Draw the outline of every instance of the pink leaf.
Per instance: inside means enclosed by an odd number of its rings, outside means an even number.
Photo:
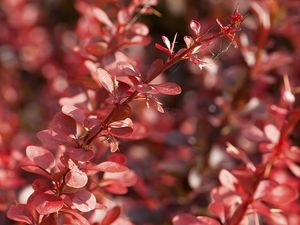
[[[267,195],[263,198],[264,200],[277,205],[282,205],[287,204],[297,199],[299,195],[297,189],[286,184],[281,184],[277,186],[269,191]]]
[[[113,223],[120,215],[121,211],[120,207],[116,206],[117,207],[114,207],[110,209],[106,212],[106,214],[101,223],[101,225],[109,225]]]
[[[28,172],[36,174],[43,176],[47,178],[50,178],[50,174],[48,173],[46,172],[48,171],[43,170],[39,167],[35,165],[25,165],[20,167],[22,168],[22,169]]]
[[[75,146],[73,147],[77,146],[77,144],[76,140],[70,137],[60,135],[55,132],[51,130],[43,130],[37,133],[37,135],[38,139],[47,147],[51,149],[55,148],[60,145]]]
[[[113,194],[122,195],[127,193],[128,192],[128,188],[126,186],[122,185],[122,183],[117,180],[108,180],[104,179],[101,185],[101,186],[105,188],[104,189]]]
[[[114,83],[110,74],[105,70],[101,68],[97,68],[95,76],[93,76],[94,80],[98,83],[99,86],[103,86],[105,89],[111,93],[113,93],[114,89]]]
[[[98,171],[105,172],[116,173],[126,171],[129,169],[127,167],[118,163],[110,161],[106,161],[106,162],[101,163],[97,165],[92,169],[94,169]]]
[[[93,11],[94,16],[96,17],[98,21],[108,26],[109,27],[114,27],[113,23],[111,21],[107,15],[102,9],[98,8],[94,8]]]
[[[80,211],[83,212],[88,212],[94,209],[95,209],[96,205],[97,202],[95,196],[90,192],[85,190],[81,190],[73,194],[72,195],[71,197],[73,205]]]
[[[181,93],[181,91],[182,91],[180,86],[175,83],[167,82],[165,83],[154,85],[152,85],[159,93],[169,95],[177,95]]]
[[[268,192],[274,188],[277,184],[275,181],[269,180],[263,180],[262,182],[261,180],[257,187],[253,197],[255,199],[259,199],[263,197],[268,194]]]
[[[80,109],[72,105],[64,105],[62,108],[62,112],[67,115],[71,117],[78,123],[82,125],[84,123],[85,117],[84,112]]]
[[[62,199],[61,199],[57,196],[53,194],[43,193],[37,193],[37,194],[33,196],[32,203],[35,207],[39,214],[43,215],[47,215],[52,213],[57,212],[62,208],[64,203]]]
[[[28,146],[26,149],[26,154],[29,159],[37,164],[37,165],[46,170],[48,170],[52,169],[55,165],[55,159],[52,153],[48,150],[44,148],[36,146]]]
[[[135,122],[132,127],[133,130],[131,134],[125,137],[127,138],[125,139],[138,140],[142,139],[148,136],[149,134],[149,129],[148,131],[147,127],[140,123],[136,122]]]
[[[27,205],[23,204],[19,204],[15,205],[12,205],[7,212],[7,216],[9,219],[28,224],[33,224],[32,219],[32,217],[27,207]]]
[[[170,54],[170,50],[157,43],[155,43],[155,47],[160,50],[164,52],[169,55]]]
[[[76,123],[73,118],[63,113],[60,112],[56,114],[51,122],[50,126],[53,131],[60,135],[67,136],[73,135],[73,137],[76,133]]]
[[[149,28],[145,25],[141,23],[136,23],[131,26],[131,31],[135,33],[136,34],[144,36],[148,35],[149,31]]]
[[[219,174],[219,179],[222,185],[233,191],[235,191],[235,186],[238,182],[237,178],[234,176],[228,171],[224,169],[222,169]]]
[[[79,161],[87,161],[91,160],[94,156],[95,155],[93,151],[91,150],[87,150],[79,148],[68,148],[67,150],[70,157],[71,158],[74,160]]]
[[[151,76],[156,75],[161,69],[164,64],[163,60],[161,59],[157,59],[153,61],[146,75],[149,79],[150,77]]]
[[[193,32],[196,36],[199,36],[201,28],[201,24],[197,21],[196,20],[192,20],[190,23],[190,27]]]
[[[171,48],[171,44],[169,40],[166,36],[162,36],[162,39],[164,43],[169,51],[170,53]]]
[[[121,138],[125,138],[130,135],[133,131],[134,130],[130,127],[121,127],[119,128],[111,128],[109,129],[109,133],[113,136]]]
[[[181,214],[174,217],[172,220],[173,225],[220,225],[220,223],[216,220],[209,217],[201,216],[195,217],[189,214],[184,213],[186,214]]]
[[[278,143],[280,137],[280,133],[278,129],[272,124],[269,124],[264,127],[264,131],[266,136],[271,142],[275,144]]]
[[[76,225],[74,224],[78,225],[76,224],[85,225],[91,225],[87,219],[80,214],[74,210],[66,209],[61,209],[60,211],[66,214],[68,214],[72,216],[75,221],[74,222],[76,221],[76,223],[72,223],[72,224]]]
[[[66,184],[71,187],[76,188],[80,188],[84,187],[87,183],[88,182],[88,178],[86,174],[78,168],[76,164],[71,160],[69,159],[68,163],[69,165],[70,171],[66,174],[65,179]]]

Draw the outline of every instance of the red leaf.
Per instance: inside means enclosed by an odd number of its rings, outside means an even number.
[[[60,112],[56,114],[51,122],[50,126],[53,131],[60,135],[67,136],[73,135],[73,137],[76,133],[76,123],[73,118],[61,112]]]
[[[64,105],[62,108],[62,112],[70,117],[71,117],[78,123],[82,125],[84,123],[85,117],[84,112],[80,109],[72,105]]]
[[[7,216],[9,219],[28,224],[33,224],[32,219],[33,219],[32,216],[29,211],[27,207],[27,205],[23,204],[18,204],[16,205],[12,205],[7,212]]]
[[[98,21],[108,26],[108,27],[112,27],[114,26],[113,24],[107,15],[102,9],[98,8],[94,8],[93,11],[94,16],[96,17]]]
[[[190,23],[190,27],[193,32],[196,36],[199,36],[201,28],[201,24],[197,21],[196,20],[192,20]]]
[[[213,219],[209,217],[201,216],[197,217],[197,218],[189,214],[181,214],[176,216],[172,219],[172,221],[173,225],[220,225],[220,223],[214,219]]]
[[[109,192],[113,194],[120,195],[126,194],[128,191],[127,187],[125,187],[122,183],[117,180],[108,180],[104,179],[101,185],[103,187]]]
[[[222,185],[233,191],[235,190],[235,186],[238,182],[237,178],[234,176],[228,171],[224,169],[222,169],[219,174],[219,179]]]
[[[144,138],[148,136],[149,135],[149,131],[146,126],[142,125],[141,123],[135,122],[132,127],[133,130],[131,134],[126,137],[126,139],[137,140],[143,139]]]
[[[109,225],[113,223],[120,215],[121,211],[121,208],[119,206],[115,206],[117,207],[114,207],[110,209],[106,212],[106,214],[101,223],[101,225]]]
[[[263,180],[262,182],[261,180],[257,187],[253,197],[255,199],[259,199],[263,197],[268,194],[268,192],[274,188],[277,184],[275,181],[269,180]]]
[[[37,194],[33,196],[32,203],[35,207],[39,214],[43,215],[47,215],[58,211],[62,208],[64,203],[62,199],[61,199],[57,196],[53,194],[43,193],[37,193]]]
[[[109,129],[109,133],[113,136],[121,138],[125,138],[130,135],[133,131],[134,130],[130,127],[121,127],[119,128],[111,128]]]
[[[120,172],[127,171],[128,169],[127,167],[118,163],[110,161],[106,161],[106,162],[101,163],[92,168],[93,169],[98,171],[105,172],[115,173]]]
[[[113,122],[123,120],[127,118],[129,118],[132,113],[132,111],[131,107],[127,104],[123,105],[121,105],[117,106],[117,110],[115,110],[111,118],[110,122]]]
[[[149,31],[149,28],[144,24],[140,23],[136,23],[131,26],[131,31],[134,32],[134,33],[139,35],[144,36],[148,35]]]
[[[155,43],[155,47],[160,50],[168,54],[169,55],[170,54],[170,50],[157,43]]]
[[[159,93],[169,95],[177,95],[181,93],[181,91],[182,91],[180,86],[175,83],[167,82],[165,83],[154,85],[152,85]]]
[[[68,155],[74,160],[79,161],[87,161],[91,160],[94,156],[95,155],[93,151],[91,150],[86,150],[79,148],[68,148],[67,151],[68,151]]]
[[[22,169],[28,172],[40,175],[47,178],[50,178],[50,174],[48,173],[46,172],[48,171],[43,170],[39,167],[35,165],[25,165],[20,167],[22,168]]]
[[[282,205],[287,204],[297,199],[299,195],[297,189],[286,184],[281,184],[277,186],[269,191],[268,194],[262,199],[264,200],[271,203],[278,205]]]
[[[103,86],[105,89],[111,93],[113,93],[114,89],[114,83],[112,79],[112,76],[105,70],[101,68],[97,68],[96,73],[93,77],[94,79],[98,84],[101,88]]]
[[[39,139],[47,148],[51,149],[55,148],[60,145],[74,146],[75,147],[77,146],[77,142],[73,139],[69,137],[65,136],[59,135],[55,132],[51,130],[43,130],[37,133],[38,140]]]
[[[161,69],[164,64],[163,60],[161,59],[157,59],[153,61],[147,73],[146,78],[147,76],[150,80],[151,78],[151,76],[157,75],[157,74]]]
[[[37,165],[46,170],[48,170],[52,169],[55,165],[55,159],[52,153],[48,150],[44,148],[36,146],[28,146],[26,149],[26,154],[29,159],[37,164]]]
[[[72,193],[71,200],[72,198],[72,203],[79,211],[84,212],[88,212],[94,209],[95,209],[96,205],[97,202],[95,196],[90,192],[85,190],[81,190],[77,192],[73,194]]]
[[[116,180],[122,184],[123,186],[128,187],[135,185],[137,182],[137,178],[136,173],[132,170],[125,170],[127,171],[120,172],[116,172],[112,173],[106,172],[103,177],[105,179],[111,180],[110,179]]]
[[[75,211],[76,210],[65,209],[61,209],[60,211],[66,214],[68,214],[72,216],[75,221],[74,222],[76,221],[78,223],[72,223],[75,225],[75,224],[78,225],[76,224],[85,225],[90,225],[89,221],[80,214]]]
[[[68,163],[71,170],[66,174],[65,179],[66,184],[71,187],[76,188],[80,188],[84,187],[87,183],[88,182],[88,178],[86,174],[78,168],[76,164],[71,160],[69,160]]]

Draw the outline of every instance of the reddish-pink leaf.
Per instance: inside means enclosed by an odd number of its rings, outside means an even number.
[[[120,164],[122,165],[126,164],[127,160],[127,157],[123,154],[119,153],[116,153],[112,154],[109,156],[107,161],[115,162]]]
[[[110,161],[106,161],[106,162],[101,163],[95,166],[93,169],[98,171],[105,172],[116,173],[126,171],[129,169],[127,167],[118,163]]]
[[[26,149],[26,154],[29,159],[37,164],[37,165],[46,170],[48,170],[52,169],[55,165],[55,159],[53,154],[48,150],[44,148],[37,146],[28,146]]]
[[[120,195],[126,194],[128,191],[127,187],[123,185],[122,184],[122,183],[117,180],[108,180],[104,179],[102,184],[100,185],[104,187],[104,189],[113,194]]]
[[[32,203],[35,207],[39,214],[43,215],[47,215],[58,211],[62,208],[64,203],[62,199],[57,196],[53,194],[43,193],[37,193],[37,194],[33,196]]]
[[[71,195],[72,203],[79,211],[84,212],[88,212],[94,209],[95,209],[96,205],[97,202],[95,196],[90,192],[85,190],[81,190]]]
[[[214,219],[211,219],[213,218],[203,216],[195,217],[189,214],[185,214],[180,214],[174,217],[172,220],[173,225],[220,225],[220,223]]]
[[[171,44],[169,40],[166,36],[163,36],[161,37],[164,43],[169,51],[170,53],[171,45]]]
[[[18,204],[16,205],[12,205],[7,212],[7,216],[9,219],[28,224],[33,224],[32,220],[32,216],[29,211],[27,207],[27,205],[23,204]]]
[[[108,91],[111,93],[113,93],[114,89],[114,83],[111,75],[105,70],[101,68],[97,68],[96,73],[93,77],[96,82],[98,83],[98,85],[102,87],[102,86]]]
[[[76,123],[73,118],[61,112],[60,112],[56,114],[51,122],[50,126],[53,131],[60,135],[67,136],[73,135],[73,137],[76,133]]]
[[[46,171],[42,169],[36,165],[25,165],[20,167],[22,168],[22,169],[28,172],[40,175],[47,178],[50,178],[50,174]]]
[[[193,32],[196,36],[199,36],[201,28],[201,24],[197,21],[196,20],[192,20],[190,23],[190,27]]]
[[[68,148],[67,150],[70,157],[71,158],[74,160],[81,161],[87,161],[91,160],[94,156],[95,155],[93,151],[91,150],[87,150],[79,148]]]
[[[169,55],[170,54],[170,50],[157,43],[155,43],[155,47],[160,50],[168,54]]]
[[[131,31],[136,34],[139,35],[144,36],[148,35],[149,31],[149,28],[144,24],[140,23],[136,23],[131,26]]]
[[[51,130],[43,130],[37,133],[38,140],[39,139],[44,145],[45,146],[50,149],[53,149],[60,145],[74,146],[75,148],[77,145],[77,143],[75,139],[65,136],[59,135],[55,132]]]
[[[159,93],[169,95],[177,95],[181,93],[181,91],[182,91],[180,86],[175,83],[167,82],[165,83],[160,84],[152,85]]]
[[[190,48],[194,43],[194,41],[192,37],[188,36],[184,36],[184,41],[186,45],[187,48]]]
[[[64,105],[62,108],[62,112],[67,115],[71,117],[78,123],[82,125],[84,123],[85,117],[84,112],[80,109],[72,105]]]
[[[60,212],[64,212],[63,213],[71,215],[74,220],[74,223],[72,223],[72,224],[76,225],[74,224],[82,225],[91,225],[88,220],[79,213],[74,210],[68,209],[61,209]]]
[[[275,186],[276,188],[277,183],[275,181],[269,180],[263,180],[262,182],[261,180],[257,187],[253,197],[255,199],[259,199],[263,197],[268,194],[268,192],[274,188]]]
[[[163,60],[161,59],[157,59],[153,61],[146,75],[146,77],[150,78],[152,76],[157,75],[157,74],[161,69],[164,64]]]
[[[109,133],[113,136],[121,138],[127,138],[125,137],[130,136],[133,131],[134,130],[130,127],[122,127],[118,128],[111,128],[109,129]]]
[[[66,184],[71,187],[76,188],[80,188],[84,187],[87,183],[88,182],[88,178],[86,174],[82,171],[70,160],[67,162],[69,163],[69,167],[71,170],[66,174],[65,179]]]
[[[269,191],[268,194],[263,197],[263,201],[264,200],[273,204],[280,205],[288,204],[289,203],[297,199],[299,195],[297,189],[286,184],[281,184],[277,186]]]
[[[278,142],[280,137],[280,133],[278,129],[272,124],[269,124],[264,127],[264,131],[266,136],[271,142],[275,144],[276,143]]]
[[[137,140],[143,139],[144,138],[148,136],[149,134],[149,129],[148,131],[147,127],[140,123],[136,122],[132,125],[133,132],[132,130],[132,133],[126,137],[126,139]]]
[[[112,116],[111,117],[110,123],[111,122],[113,122],[123,120],[127,118],[129,118],[132,113],[132,109],[131,108],[128,104],[123,104],[125,105],[121,105],[117,106],[117,110],[114,111]]]
[[[111,21],[107,15],[102,9],[98,8],[94,8],[93,11],[94,16],[96,17],[98,21],[108,26],[109,27],[114,27],[113,23]]]
[[[101,223],[101,225],[109,225],[113,223],[120,215],[121,211],[121,208],[117,206],[115,207],[114,207],[110,209],[106,212],[106,214]]]
[[[235,191],[235,186],[238,182],[237,178],[231,174],[228,170],[222,169],[219,174],[219,178],[220,182],[223,186],[228,188],[229,189],[233,191]]]

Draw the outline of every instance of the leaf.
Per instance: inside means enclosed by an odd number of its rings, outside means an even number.
[[[194,20],[193,19],[190,23],[190,27],[193,32],[196,36],[199,36],[200,34],[201,29],[201,25],[198,21]]]
[[[113,194],[120,195],[126,194],[128,192],[128,188],[126,186],[122,185],[122,183],[117,180],[112,180],[114,179],[108,180],[104,179],[102,183],[101,184],[102,188],[103,186],[105,190]]]
[[[106,214],[101,223],[101,225],[109,225],[111,224],[120,216],[121,212],[121,208],[118,206],[116,206],[112,208],[107,211]]]
[[[180,214],[175,216],[172,220],[173,225],[220,225],[220,223],[214,219],[211,219],[213,218],[203,216],[195,217],[192,215],[188,214],[184,213],[186,214]]]
[[[263,197],[268,194],[268,192],[274,188],[277,184],[275,181],[269,180],[263,180],[262,182],[261,180],[257,187],[254,194],[253,198],[256,200],[257,199],[259,199]]]
[[[35,207],[39,214],[44,215],[48,215],[52,213],[57,212],[62,208],[64,203],[63,200],[59,197],[53,194],[43,193],[36,193],[36,195],[34,195],[32,199],[32,203]]]
[[[132,133],[130,135],[126,136],[126,139],[137,140],[143,139],[147,137],[149,135],[149,131],[147,127],[140,123],[136,122],[132,125],[133,132],[132,130]]]
[[[111,21],[108,16],[102,9],[98,8],[94,8],[93,11],[93,13],[96,19],[100,22],[108,26],[109,27],[114,27],[113,23]]]
[[[91,150],[87,149],[87,150],[80,148],[68,148],[67,150],[68,154],[73,160],[80,161],[88,161],[92,159],[94,157],[95,153]]]
[[[84,212],[88,212],[95,209],[96,205],[97,202],[95,196],[90,192],[85,190],[81,190],[71,195],[72,203],[79,211]]]
[[[280,133],[278,129],[272,124],[269,124],[264,127],[264,132],[266,136],[271,142],[275,144],[278,143],[280,137]]]
[[[87,183],[88,182],[88,178],[86,174],[78,168],[76,164],[70,159],[68,161],[68,165],[70,169],[70,171],[66,174],[65,179],[65,183],[70,187],[76,188],[80,188],[84,187]]]
[[[75,225],[75,224],[78,225],[76,224],[81,225],[91,225],[87,219],[85,218],[80,214],[74,210],[66,209],[61,209],[61,213],[62,211],[63,213],[71,215],[73,218],[77,223],[72,223]]]
[[[26,149],[26,154],[28,158],[42,168],[46,170],[48,170],[52,169],[55,165],[55,159],[53,154],[48,150],[44,148],[37,146],[28,146]]]
[[[136,34],[138,35],[145,36],[149,34],[149,29],[145,24],[141,23],[136,23],[131,26],[131,31]]]
[[[74,146],[75,148],[77,145],[77,143],[75,139],[65,136],[60,135],[55,132],[51,130],[43,130],[37,133],[38,140],[39,139],[44,145],[45,146],[50,149],[53,149],[60,145]]]
[[[228,142],[227,144],[226,151],[233,157],[242,161],[246,164],[247,168],[251,170],[252,171],[256,171],[256,167],[254,165],[249,159],[246,153],[240,149],[238,148],[237,148]]]
[[[122,105],[124,104],[120,105],[118,105],[116,110],[114,112],[111,118],[110,122],[113,122],[126,119],[127,118],[129,118],[132,113],[132,111],[131,107],[127,104]]]
[[[23,204],[16,204],[18,205],[13,205],[8,209],[7,214],[6,214],[9,219],[28,224],[33,224],[32,219],[33,219],[32,216],[29,211],[27,207],[27,205]]]
[[[175,83],[167,82],[165,83],[154,85],[152,85],[159,93],[169,95],[177,95],[181,93],[181,91],[182,91],[180,86]]]
[[[229,189],[233,191],[235,191],[235,186],[238,182],[237,178],[231,174],[228,170],[222,169],[219,174],[219,178],[220,182],[223,186],[228,188]]]
[[[114,172],[112,173],[106,172],[103,177],[104,179],[113,180],[117,180],[121,184],[126,187],[134,186],[137,182],[138,179],[136,174],[133,170],[129,170],[128,168],[128,170],[121,172]]]
[[[40,175],[47,178],[50,178],[50,174],[48,173],[46,172],[48,171],[43,170],[39,167],[36,165],[24,165],[20,167],[22,168],[20,169],[22,169],[28,172]]]
[[[64,105],[62,108],[62,112],[70,117],[71,117],[78,123],[82,125],[84,124],[85,117],[84,112],[80,109],[72,105]]]
[[[61,112],[60,112],[55,115],[50,124],[51,129],[59,135],[68,136],[73,135],[73,137],[76,133],[76,123],[73,118]]]
[[[159,72],[164,64],[163,60],[161,59],[157,59],[153,61],[147,73],[146,77],[150,78],[149,79],[153,76],[154,78],[154,75],[158,75],[157,72],[158,74],[158,70]]]
[[[101,68],[97,68],[96,73],[93,77],[94,79],[98,84],[101,88],[103,86],[105,89],[111,93],[113,93],[114,89],[114,83],[110,74],[105,70]]]
[[[267,195],[263,197],[263,201],[264,200],[273,204],[278,205],[282,205],[287,204],[297,199],[299,195],[297,189],[286,184],[281,184],[270,190],[269,191]]]
[[[120,172],[127,171],[128,169],[127,167],[118,163],[110,161],[106,161],[106,162],[101,163],[92,168],[92,169],[103,172],[117,173]]]
[[[169,40],[166,36],[163,36],[161,37],[164,43],[169,51],[170,54],[171,44]]]
[[[130,135],[133,131],[134,130],[130,127],[121,127],[119,128],[111,128],[109,129],[109,133],[113,136],[121,138],[125,138]]]

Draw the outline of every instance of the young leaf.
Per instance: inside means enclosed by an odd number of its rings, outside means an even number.
[[[105,89],[111,93],[113,93],[114,89],[114,83],[110,74],[105,70],[101,68],[97,68],[95,76],[93,76],[94,80],[98,83],[99,86],[103,86]]]
[[[52,213],[57,212],[62,208],[64,203],[62,199],[57,196],[53,194],[43,193],[35,193],[37,194],[33,196],[32,203],[35,207],[39,214],[44,215],[48,215]]]
[[[29,159],[37,164],[37,165],[46,170],[48,170],[52,169],[55,165],[55,159],[53,154],[48,150],[44,148],[37,146],[28,146],[26,149],[26,154]]]
[[[90,192],[85,190],[81,190],[71,195],[72,203],[79,211],[84,212],[88,212],[94,209],[95,209],[96,205],[97,202],[95,196]]]
[[[152,85],[159,93],[169,95],[177,95],[181,93],[181,91],[182,91],[180,86],[175,83],[167,82],[165,83],[160,84]]]
[[[102,221],[101,225],[109,225],[113,223],[120,215],[121,211],[121,208],[118,206],[116,206],[112,208],[107,211],[105,216]]]
[[[193,19],[190,23],[190,27],[193,32],[196,36],[199,36],[200,35],[201,25],[198,21],[194,20]]]
[[[7,212],[7,216],[9,219],[28,224],[33,224],[32,220],[32,216],[29,211],[27,207],[27,205],[23,204],[16,204],[18,205],[14,205],[10,206],[10,207]]]
[[[113,173],[127,171],[128,169],[127,167],[118,163],[110,161],[106,161],[106,162],[101,163],[92,168],[93,169],[97,170],[98,171],[105,172],[109,172]]]

